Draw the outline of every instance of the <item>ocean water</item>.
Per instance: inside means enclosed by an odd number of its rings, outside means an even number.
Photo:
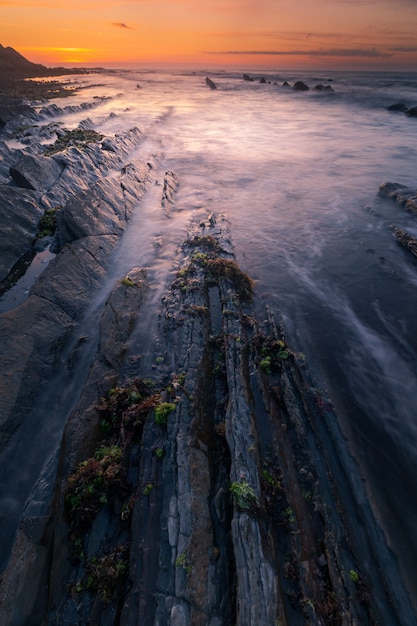
[[[88,111],[63,114],[54,119],[67,128],[74,128],[88,115],[97,131],[110,135],[138,125],[146,134],[136,156],[156,159],[160,171],[173,170],[180,179],[175,205],[168,215],[161,213],[156,194],[149,193],[135,212],[113,265],[114,277],[134,265],[149,266],[158,282],[157,298],[162,294],[174,270],[173,255],[185,236],[190,221],[212,211],[228,215],[238,263],[256,280],[258,315],[263,316],[266,303],[282,316],[289,346],[305,354],[317,386],[327,391],[335,408],[349,450],[359,464],[371,501],[406,577],[412,581],[417,564],[417,290],[417,260],[397,243],[392,234],[393,224],[417,236],[417,217],[377,194],[381,182],[394,181],[417,189],[417,120],[385,110],[392,103],[404,102],[407,107],[417,106],[417,73],[281,72],[272,70],[249,72],[254,81],[243,81],[243,71],[139,70],[66,78],[89,87],[70,98],[70,105],[94,100],[96,107]],[[285,80],[292,84],[301,79],[311,88],[318,84],[330,85],[335,92],[296,92],[281,86]],[[204,82],[208,74],[218,87],[211,91]],[[69,104],[68,99],[55,102],[61,107]]]

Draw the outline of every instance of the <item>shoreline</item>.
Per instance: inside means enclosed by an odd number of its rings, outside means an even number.
[[[11,188],[34,208],[41,196],[63,205],[58,214],[59,249],[56,259],[36,285],[28,303],[0,318],[7,343],[4,358],[8,371],[1,406],[7,398],[12,418],[1,427],[9,446],[26,430],[30,442],[28,415],[41,417],[51,395],[60,397],[60,386],[76,374],[78,403],[65,414],[56,443],[56,457],[44,466],[22,514],[11,560],[2,580],[3,612],[6,621],[57,619],[77,614],[80,625],[95,614],[108,621],[121,612],[127,625],[146,615],[187,624],[207,623],[207,619],[234,619],[238,623],[317,623],[318,617],[342,624],[374,624],[390,615],[390,623],[406,623],[412,612],[393,559],[365,500],[359,508],[356,489],[361,489],[337,430],[337,419],[327,398],[314,392],[307,368],[287,345],[272,311],[264,332],[250,307],[251,284],[235,264],[226,218],[217,214],[196,225],[179,251],[177,274],[161,309],[152,312],[159,325],[157,343],[152,345],[152,337],[140,336],[135,350],[128,341],[141,316],[150,279],[137,267],[117,282],[100,313],[96,339],[82,334],[84,314],[106,273],[107,264],[133,208],[156,182],[156,164],[129,159],[143,139],[140,130],[112,139],[63,148],[58,157],[33,157],[42,174],[39,189]],[[108,473],[107,489],[80,508],[82,467],[96,467],[100,460]],[[178,180],[173,172],[164,172],[159,208],[166,213],[174,202]],[[144,346],[155,351],[152,368],[141,373],[140,354]],[[109,582],[92,566],[94,557],[104,571],[114,567],[121,573]],[[153,394],[129,378],[132,373],[141,380],[154,378]],[[88,192],[75,177],[81,163],[88,172]],[[165,424],[155,421],[159,405],[170,405]],[[91,519],[78,519],[90,506],[94,509]],[[124,473],[129,477],[130,493],[125,493]],[[103,178],[110,168],[118,178]],[[39,422],[38,431],[49,428]]]

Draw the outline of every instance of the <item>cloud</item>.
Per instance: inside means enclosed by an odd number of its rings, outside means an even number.
[[[399,46],[395,47],[390,47],[389,49],[393,52],[406,53],[410,53],[417,52],[417,46]]]
[[[112,23],[112,27],[113,26],[124,29],[134,30],[133,27],[127,25],[127,24],[120,22],[115,22],[117,23]]]
[[[392,54],[381,52],[373,48],[374,49],[339,49],[317,50],[313,49],[307,50],[243,50],[235,51],[205,52],[205,54],[218,55],[231,55],[282,56],[308,56],[331,57],[349,57],[384,58],[392,56]]]

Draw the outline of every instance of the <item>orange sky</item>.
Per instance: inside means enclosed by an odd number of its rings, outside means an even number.
[[[251,67],[301,68],[384,69],[417,70],[417,0],[0,0],[0,44],[14,48],[30,60],[48,65],[114,66],[119,67],[152,63],[202,64],[208,67],[223,64]]]

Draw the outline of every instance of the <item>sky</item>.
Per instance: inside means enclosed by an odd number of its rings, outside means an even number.
[[[49,66],[120,67],[139,67],[149,64],[168,64],[204,66],[234,65],[240,67],[335,69],[363,69],[417,71],[417,0],[0,0],[0,45],[12,47],[31,61]]]

